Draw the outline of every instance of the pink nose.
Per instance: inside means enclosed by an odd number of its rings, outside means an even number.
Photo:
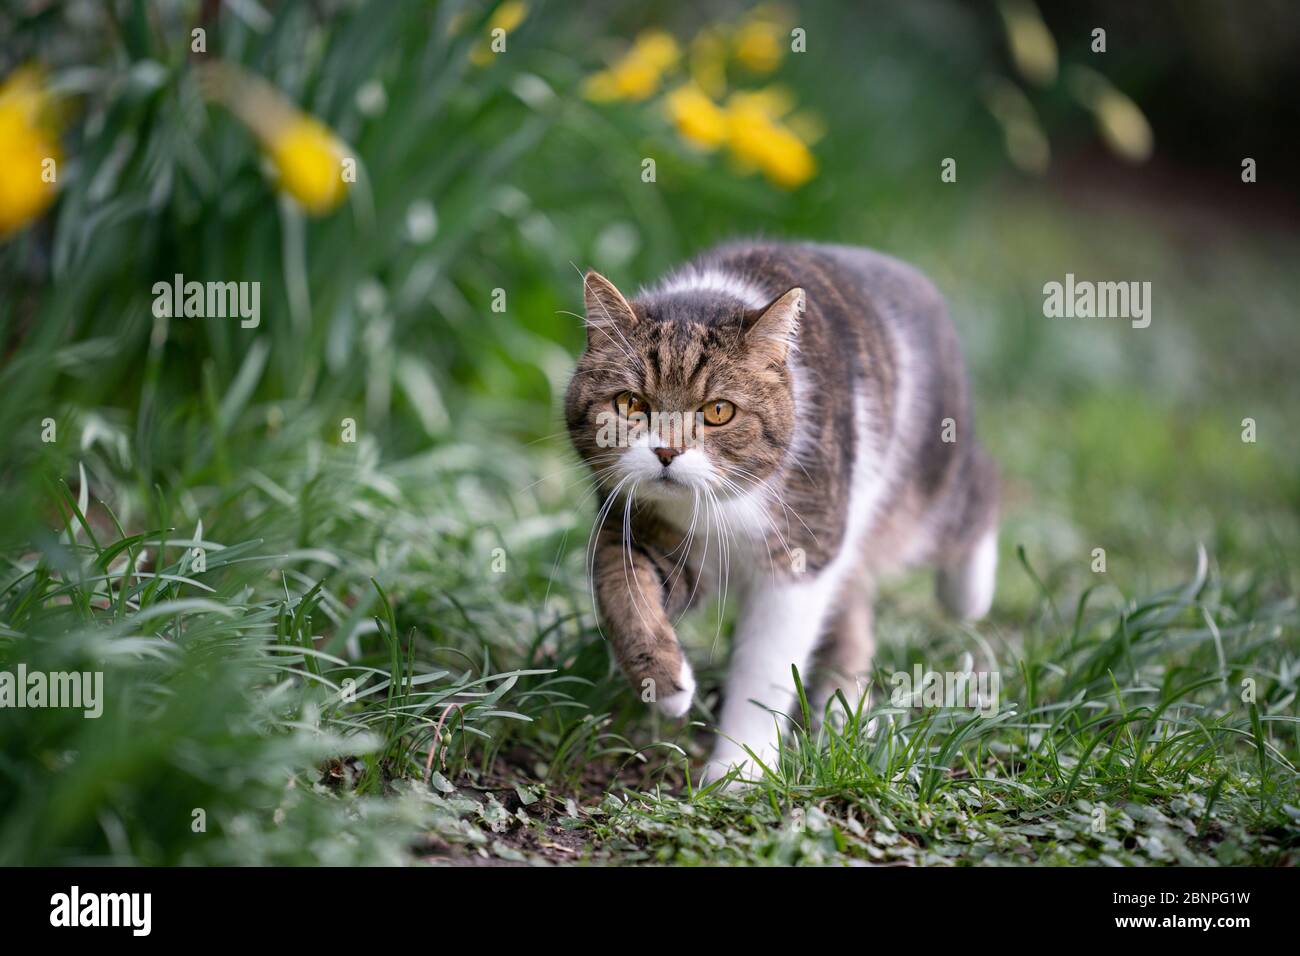
[[[664,466],[670,465],[673,459],[684,451],[684,449],[678,449],[662,447],[654,449],[656,455]]]

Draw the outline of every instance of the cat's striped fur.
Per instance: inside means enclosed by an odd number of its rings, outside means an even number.
[[[816,657],[820,701],[841,687],[854,703],[871,660],[872,585],[882,574],[922,562],[938,568],[938,593],[953,614],[980,618],[992,603],[999,485],[994,464],[976,442],[960,347],[938,291],[920,272],[894,259],[862,248],[811,244],[737,243],[711,251],[628,301],[608,280],[591,272],[584,283],[589,340],[566,395],[566,420],[574,444],[596,475],[603,502],[594,536],[593,585],[605,630],[623,672],[671,715],[685,714],[695,690],[692,672],[675,637],[674,620],[709,591],[724,585],[740,599],[740,611],[715,750],[708,771],[713,776],[746,759],[745,748],[770,757],[776,744],[772,711],[789,713],[793,691],[791,664],[807,674]],[[645,429],[624,447],[602,447],[596,436],[621,393],[633,393],[655,410],[692,413],[704,403],[725,399],[737,409],[730,422],[703,428],[693,446],[673,454],[655,428]]]

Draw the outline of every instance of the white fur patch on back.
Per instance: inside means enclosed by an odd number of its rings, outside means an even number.
[[[656,286],[638,293],[638,298],[644,295],[668,295],[693,291],[703,291],[723,294],[735,299],[750,309],[759,309],[769,304],[768,297],[753,283],[737,275],[714,268],[700,268],[689,266],[684,269],[667,277]]]
[[[888,474],[887,467],[891,455],[888,451],[882,460],[875,445],[868,423],[867,403],[862,394],[854,395],[854,413],[857,426],[857,437],[848,511],[844,533],[839,552],[819,576],[830,579],[836,591],[847,574],[860,559],[864,537],[877,510],[887,485]]]
[[[809,378],[809,374],[795,354],[791,354],[787,359],[791,379],[795,417],[790,446],[786,458],[786,465],[791,471],[799,469],[815,449],[818,439],[808,426],[809,422],[818,420],[818,412],[814,395],[816,390]]]
[[[892,333],[896,363],[897,381],[891,434],[885,447],[875,452],[875,460],[865,462],[867,474],[861,483],[855,482],[855,496],[862,493],[869,501],[868,528],[874,523],[890,488],[910,466],[911,448],[915,446],[918,428],[922,427],[917,410],[917,390],[909,344],[904,337]],[[919,540],[913,540],[907,553],[893,556],[894,563],[900,566],[907,566],[925,545]],[[859,459],[871,443],[869,436],[863,443],[860,434]]]

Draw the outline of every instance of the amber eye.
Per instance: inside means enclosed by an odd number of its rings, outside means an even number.
[[[711,426],[718,426],[723,425],[730,421],[734,415],[736,410],[734,405],[729,401],[717,399],[704,404],[701,408],[705,423]]]
[[[648,413],[649,407],[645,400],[629,391],[624,391],[614,397],[613,404],[616,411],[625,417],[631,414],[641,414]]]

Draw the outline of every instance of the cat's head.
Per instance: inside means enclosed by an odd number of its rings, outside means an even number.
[[[795,399],[790,365],[804,303],[804,290],[795,287],[758,310],[723,292],[696,289],[644,296],[629,302],[608,279],[592,271],[585,278],[587,343],[566,394],[566,422],[575,447],[607,489],[623,482],[623,489],[648,498],[690,497],[706,488],[722,498],[746,492],[778,470],[795,436]]]

